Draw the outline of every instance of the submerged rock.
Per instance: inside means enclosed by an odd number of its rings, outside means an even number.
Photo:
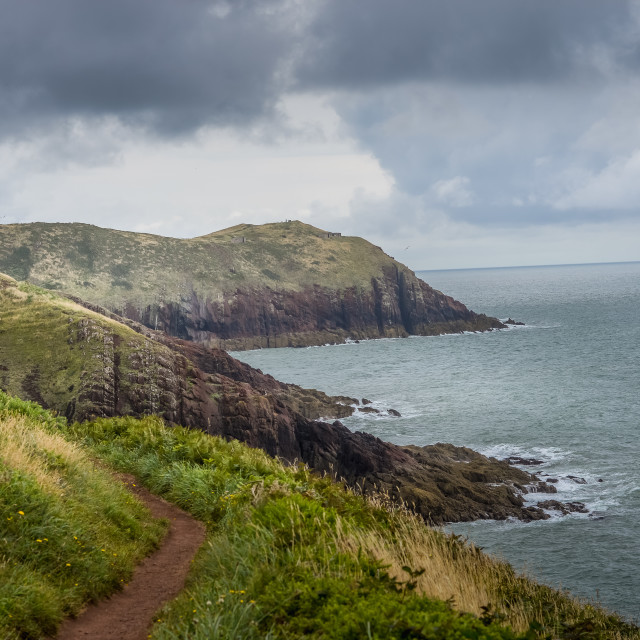
[[[362,413],[376,414],[380,414],[380,410],[377,409],[373,407],[367,406],[362,407],[358,408],[358,411]]]

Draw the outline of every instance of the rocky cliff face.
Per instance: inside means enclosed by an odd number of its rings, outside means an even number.
[[[547,517],[540,509],[524,508],[521,495],[531,483],[552,493],[555,489],[527,473],[468,450],[445,445],[419,448],[395,446],[364,433],[353,433],[338,422],[313,421],[304,415],[326,414],[351,410],[340,403],[349,398],[331,398],[319,392],[283,384],[219,351],[166,336],[130,321],[118,322],[115,316],[92,305],[82,306],[75,302],[0,275],[0,388],[12,394],[36,401],[67,416],[68,420],[83,420],[98,416],[158,414],[170,423],[180,424],[227,438],[234,438],[291,462],[304,462],[319,471],[330,473],[365,491],[386,491],[391,497],[403,500],[432,522],[514,517],[527,520]]]
[[[297,222],[262,225],[243,225],[189,241],[102,229],[88,225],[48,224],[0,225],[0,271],[46,288],[69,293],[175,337],[225,349],[309,345],[353,339],[435,334],[468,330],[488,330],[504,326],[498,320],[475,313],[417,278],[411,270],[361,238],[329,237],[322,230]]]
[[[117,314],[133,319],[148,327],[158,326],[172,335],[203,344],[231,350],[340,343],[347,339],[364,339],[386,337],[405,337],[409,335],[434,335],[467,331],[485,331],[503,326],[494,319],[472,312],[461,303],[435,290],[410,273],[400,271],[395,265],[385,269],[376,277],[372,277],[369,289],[352,287],[338,291],[321,285],[308,286],[298,291],[279,290],[268,287],[251,289],[238,288],[232,294],[217,300],[207,297],[200,298],[194,291],[188,300],[141,308],[131,303],[115,310]]]

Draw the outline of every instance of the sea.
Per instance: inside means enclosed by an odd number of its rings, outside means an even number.
[[[448,530],[462,535],[535,579],[602,605],[637,623],[640,618],[640,329],[640,263],[623,263],[430,271],[416,272],[428,284],[465,303],[469,308],[504,320],[511,318],[525,324],[492,332],[363,341],[331,346],[237,352],[232,355],[280,379],[327,392],[371,400],[381,414],[358,414],[342,420],[349,429],[366,431],[393,443],[423,445],[447,441],[501,459],[513,456],[539,460],[538,464],[522,468],[557,480],[557,496],[530,494],[525,497],[530,505],[547,498],[583,502],[591,514],[553,515],[549,520],[530,523],[515,521],[480,521],[447,526]],[[389,407],[402,413],[400,418],[386,414]]]

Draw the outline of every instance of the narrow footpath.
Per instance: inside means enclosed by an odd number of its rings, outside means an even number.
[[[183,588],[191,561],[205,538],[205,526],[183,511],[141,487],[133,476],[119,475],[129,490],[145,503],[155,517],[169,519],[170,527],[158,550],[144,560],[136,569],[132,578],[122,591],[90,607],[77,618],[65,620],[55,640],[75,640],[83,638],[94,640],[146,640],[156,612],[163,604],[176,597]]]

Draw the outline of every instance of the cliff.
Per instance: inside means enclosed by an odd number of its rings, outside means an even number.
[[[119,322],[116,316],[38,288],[0,274],[0,390],[35,401],[66,416],[71,421],[104,416],[157,414],[171,424],[179,424],[242,442],[291,462],[302,461],[319,471],[333,474],[366,491],[384,491],[404,501],[431,522],[513,517],[528,520],[548,517],[541,509],[524,507],[521,495],[533,484],[537,490],[555,492],[553,486],[509,465],[451,445],[420,447],[399,447],[364,433],[354,433],[338,422],[331,424],[306,417],[351,411],[341,403],[351,399],[329,397],[319,392],[283,384],[220,351],[176,339],[126,320]]]
[[[474,330],[488,330],[504,326],[498,320],[474,313],[459,302],[430,287],[405,266],[362,238],[333,235],[314,227],[296,221],[256,226],[242,225],[197,238],[179,239],[105,229],[85,224],[32,224],[0,225],[0,271],[48,289],[63,291],[172,336],[209,346],[227,349],[314,345],[354,339],[438,334]]]

